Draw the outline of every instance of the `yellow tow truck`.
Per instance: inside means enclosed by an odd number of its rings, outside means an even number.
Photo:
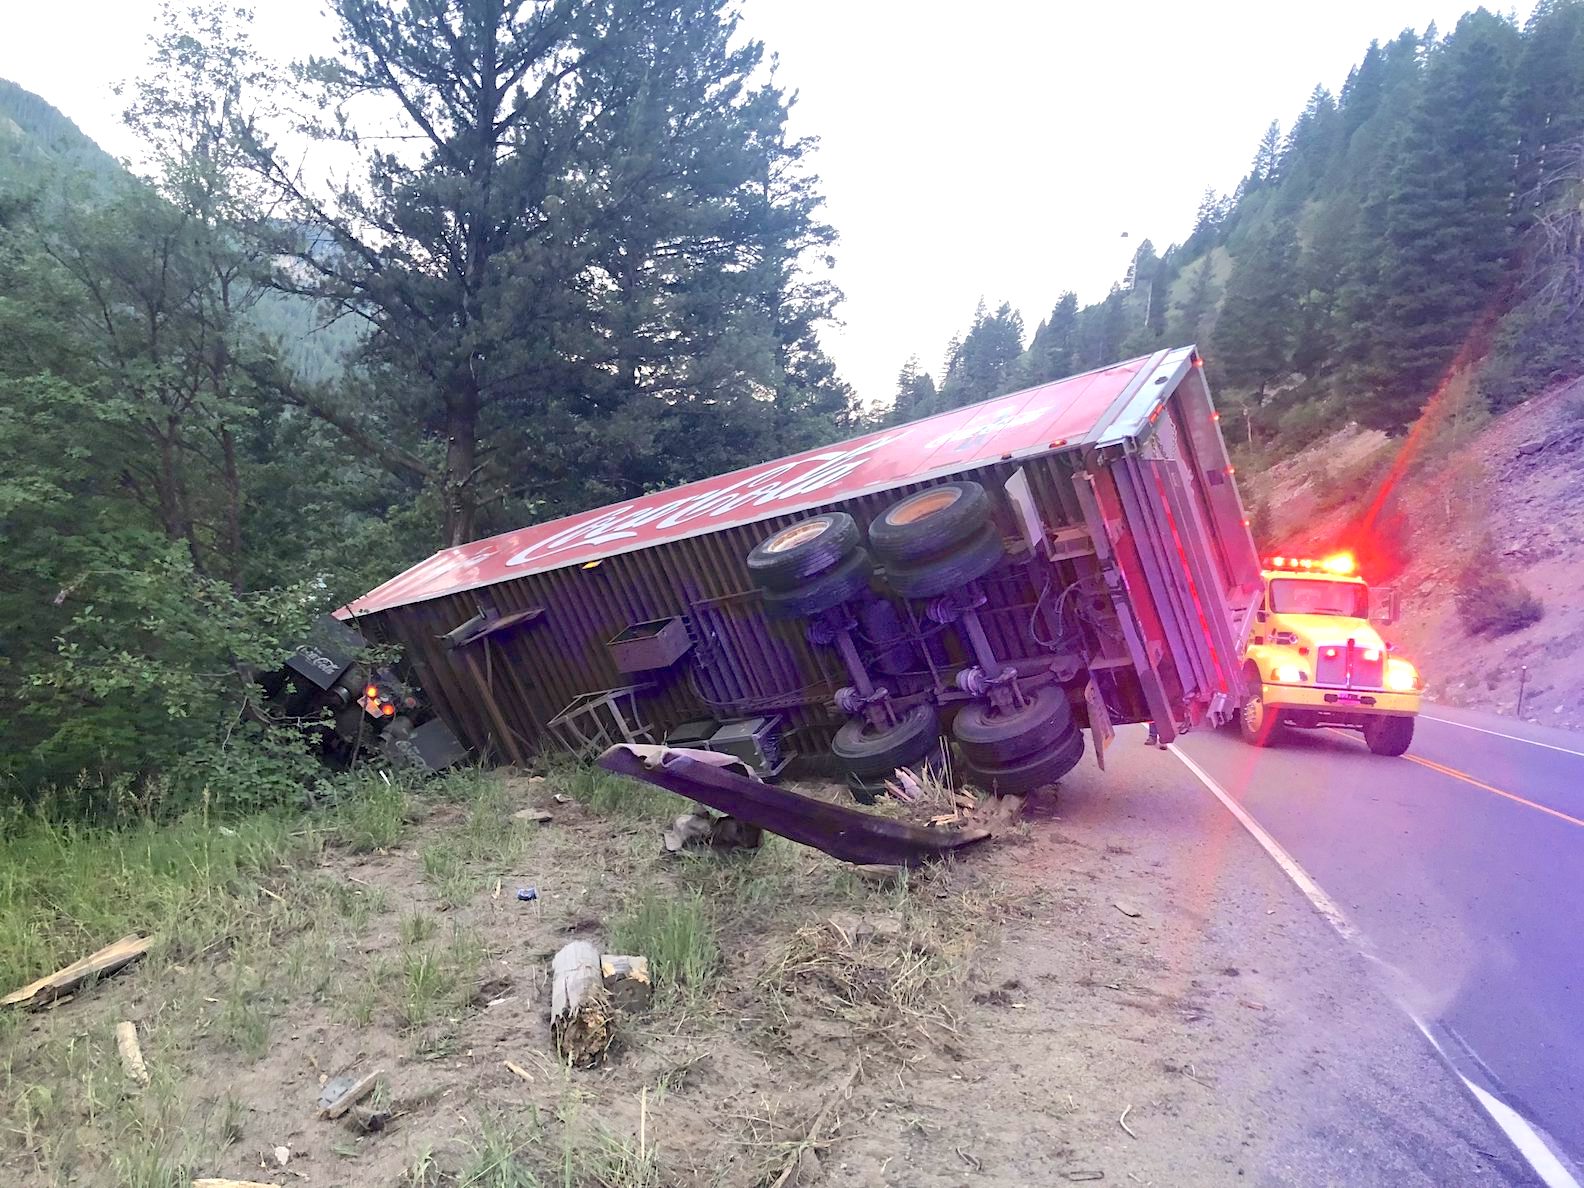
[[[1273,556],[1262,563],[1263,596],[1244,656],[1244,698],[1238,719],[1241,736],[1253,746],[1268,746],[1281,724],[1304,728],[1333,727],[1359,729],[1373,754],[1401,756],[1411,745],[1423,685],[1415,666],[1382,639],[1374,623],[1387,625],[1395,619],[1395,596],[1388,590],[1374,592],[1359,575],[1353,554],[1339,553],[1322,558]]]

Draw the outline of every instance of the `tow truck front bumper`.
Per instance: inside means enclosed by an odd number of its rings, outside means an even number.
[[[1352,689],[1307,685],[1276,684],[1267,682],[1262,685],[1262,698],[1268,710],[1297,725],[1360,725],[1365,718],[1380,716],[1416,716],[1420,707],[1420,694],[1416,692],[1401,693],[1380,690]]]

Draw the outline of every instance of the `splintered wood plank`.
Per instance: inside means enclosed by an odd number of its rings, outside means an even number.
[[[74,991],[90,979],[110,975],[145,954],[153,943],[153,939],[133,934],[122,938],[90,955],[9,994],[0,1000],[0,1006],[20,1005],[31,1008],[42,1006]]]

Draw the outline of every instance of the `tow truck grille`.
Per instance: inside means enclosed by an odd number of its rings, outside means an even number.
[[[1315,668],[1315,683],[1319,685],[1342,686],[1360,688],[1382,688],[1384,684],[1384,655],[1377,649],[1352,648],[1352,680],[1347,679],[1349,647],[1342,645],[1329,645],[1319,648]]]

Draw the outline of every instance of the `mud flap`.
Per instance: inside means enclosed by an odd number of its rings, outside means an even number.
[[[1105,750],[1115,738],[1115,730],[1102,697],[1092,676],[1085,684],[1084,697],[1088,712],[1088,717],[1095,756],[1100,770],[1105,771]]]

